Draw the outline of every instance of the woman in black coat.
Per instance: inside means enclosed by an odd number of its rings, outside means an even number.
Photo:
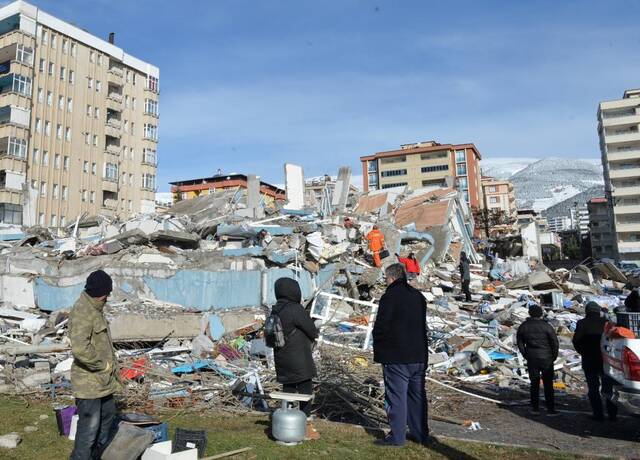
[[[316,370],[312,355],[312,344],[318,336],[318,332],[309,314],[301,304],[301,290],[298,282],[290,278],[279,278],[275,284],[275,294],[277,302],[273,309],[278,315],[282,324],[286,344],[280,348],[274,349],[274,355],[277,381],[283,384],[283,391],[289,393],[312,394],[312,378],[316,376]],[[302,402],[299,407],[308,417],[310,413],[310,402]],[[308,424],[307,437],[313,439],[317,438],[317,432]]]

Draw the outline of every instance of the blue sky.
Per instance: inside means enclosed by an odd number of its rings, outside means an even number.
[[[301,163],[307,176],[336,172],[340,165],[351,165],[359,175],[359,156],[393,148],[408,142],[433,139],[445,143],[474,142],[485,157],[598,157],[596,114],[598,101],[619,98],[625,88],[640,87],[639,29],[640,2],[566,1],[476,1],[460,2],[327,0],[323,1],[215,0],[190,1],[140,0],[45,0],[33,2],[44,10],[104,37],[114,30],[117,44],[133,55],[158,65],[161,70],[159,169],[159,191],[168,190],[168,181],[210,175],[217,170],[255,173],[274,183],[283,183],[283,162]]]

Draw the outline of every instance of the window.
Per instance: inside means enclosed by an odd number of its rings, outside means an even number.
[[[38,163],[40,158],[40,154],[39,149],[34,149],[32,153],[32,160],[34,163]]]
[[[51,34],[51,48],[54,49],[56,48],[57,42],[57,36],[53,34]]]
[[[41,73],[45,71],[45,59],[43,59],[41,58],[39,62],[39,72],[41,72]]]
[[[110,181],[117,182],[118,178],[118,167],[116,164],[110,163],[105,163],[104,177],[105,179]]]
[[[88,78],[88,87],[90,90],[93,86],[93,80],[92,78]]]
[[[7,224],[11,224],[22,225],[22,206],[16,204],[2,203],[0,206],[0,221]]]
[[[67,112],[71,113],[73,109],[73,99],[71,98],[67,98]]]
[[[75,80],[75,72],[72,70],[70,70],[69,73],[69,82],[70,84],[74,84]]]
[[[95,202],[96,193],[95,191],[91,191],[90,194],[90,202],[93,203]]]
[[[495,204],[499,203],[499,198],[494,196],[493,196],[491,197],[490,198],[490,204]]]
[[[157,128],[155,125],[146,123],[144,125],[144,136],[146,139],[157,140]],[[405,173],[406,175],[406,171],[405,169]]]
[[[129,83],[131,82],[131,72],[132,71],[128,70],[126,72],[126,82]]]
[[[461,163],[456,165],[456,171],[457,175],[466,175],[467,173],[467,168],[465,163]]]
[[[137,80],[137,75],[134,71],[132,78],[132,83],[135,87]]]
[[[62,126],[59,124],[57,124],[56,129],[56,138],[58,139],[62,139]]]
[[[86,202],[87,200],[87,196],[88,196],[86,188],[81,191],[81,198],[83,202]]]
[[[27,139],[20,139],[12,137],[9,137],[8,146],[8,155],[19,158],[26,158],[27,154]]]
[[[67,54],[68,52],[68,41],[67,39],[63,39],[62,42],[62,50],[63,54]]]
[[[91,63],[95,63],[95,53],[94,51],[90,51],[89,59]]]
[[[128,95],[125,95],[125,107],[128,108],[129,108],[130,104],[129,97]]]
[[[93,116],[92,115],[92,107],[91,105],[87,105],[86,108],[86,115],[89,117]]]
[[[63,163],[63,169],[68,170],[69,168],[69,156],[64,156]]]
[[[407,158],[403,155],[404,156],[399,156],[393,157],[383,158],[380,160],[381,164],[390,164],[395,163],[406,162]],[[157,107],[157,101],[149,100],[148,100],[150,104],[155,104]],[[153,110],[149,110],[145,112],[152,114],[156,114]]]
[[[55,227],[57,226],[57,215],[53,214],[51,217],[50,226]]]
[[[63,186],[62,189],[62,200],[66,201],[68,198],[68,188],[67,186]]]
[[[407,169],[400,169],[396,170],[382,171],[381,174],[382,177],[391,177],[405,175],[407,174]]]
[[[93,144],[94,146],[98,146],[98,137],[99,136],[95,135],[93,137]]]
[[[129,175],[129,185],[132,186],[133,186],[133,175],[131,172]]]
[[[40,184],[40,195],[41,197],[45,197],[46,195],[46,182],[42,181]]]
[[[132,146],[129,151],[130,158],[131,160],[135,160],[134,150]],[[133,127],[133,122],[132,124],[132,129]],[[133,130],[132,133],[133,135]]]
[[[93,162],[91,167],[91,171],[92,175],[96,175],[97,173],[97,164],[94,162]]]
[[[156,165],[157,161],[156,152],[155,150],[145,148],[143,151],[143,157],[142,162],[147,164]]]
[[[60,72],[60,80],[63,81],[65,80],[66,74],[66,68],[62,66],[61,65]]]
[[[128,209],[130,213],[132,210],[132,201],[130,200],[128,200]]]
[[[444,164],[446,165],[442,165],[426,166],[421,168],[421,172],[423,173],[427,173],[441,171],[445,171],[449,170],[449,165]]]
[[[25,46],[21,44],[18,44],[17,47],[16,60],[20,62],[25,64],[32,65],[33,63],[33,49]]]
[[[59,188],[58,184],[53,184],[52,191],[52,195],[54,199],[58,199],[59,195]]]
[[[461,177],[457,179],[457,181],[458,187],[462,189],[463,190],[467,190],[468,188],[468,182],[466,177]]]
[[[41,131],[41,120],[38,118],[36,118],[35,125],[36,132],[40,133]]]
[[[96,79],[96,84],[95,86],[96,92],[100,92],[101,90],[101,81],[97,80]]]
[[[147,76],[147,89],[152,90],[150,91],[158,92],[159,90],[159,82],[158,78],[150,76]]]
[[[97,58],[97,63],[100,67],[102,64],[102,55],[98,55]]]
[[[132,108],[135,112],[137,104],[135,103],[137,102],[135,97],[132,97]]]
[[[149,114],[151,115],[158,116],[158,102],[154,100],[150,99],[145,99],[145,114]],[[397,157],[399,162],[400,161],[406,161],[406,157]],[[382,159],[385,160],[391,160],[391,158],[389,159]],[[383,163],[389,163],[384,161],[383,161]]]
[[[49,61],[48,69],[48,73],[50,76],[54,75],[55,67],[54,63],[50,62]]]
[[[62,215],[60,219],[60,225],[61,227],[65,227],[66,225],[66,216]]]
[[[38,88],[37,93],[37,99],[38,103],[43,103],[44,101],[44,92],[42,88]]]
[[[59,96],[58,101],[58,108],[59,110],[63,110],[64,106],[64,98],[63,96]]]
[[[31,78],[29,77],[18,75],[13,75],[13,81],[12,90],[20,94],[27,95],[27,96],[31,94]]]
[[[455,152],[456,158],[456,162],[464,162],[466,161],[466,157],[465,150],[456,150]]]
[[[60,154],[55,154],[54,157],[54,167],[55,169],[59,169],[60,167],[60,158],[61,158]]]
[[[71,46],[71,54],[72,56],[76,56],[77,51],[77,47],[76,43],[72,43]]]
[[[469,195],[468,191],[465,191],[463,194],[464,199],[468,204],[469,200]]]
[[[50,106],[52,105],[52,99],[53,95],[51,91],[47,91],[47,105]]]
[[[135,125],[134,122],[131,122],[130,125],[130,131],[131,135],[134,135],[134,129]]]
[[[45,121],[45,132],[46,136],[50,136],[51,134],[51,125],[49,121]]]
[[[71,128],[67,127],[65,129],[65,140],[67,141],[71,141]]]
[[[128,120],[124,120],[123,127],[124,131],[127,132],[129,131],[129,125]]]
[[[47,31],[46,31],[41,28],[41,37],[40,35],[41,42],[43,45],[47,45],[48,43],[48,35]]]
[[[150,173],[146,173],[142,174],[142,188],[150,190],[155,190],[155,175],[149,174]]]
[[[90,145],[91,141],[91,138],[90,133],[84,133],[85,140],[85,144]]]
[[[97,107],[95,107],[94,114],[96,119],[99,119],[100,117],[100,109]]]
[[[31,180],[31,189],[37,189],[37,181],[35,180]]]
[[[407,184],[406,182],[402,182],[400,183],[385,184],[380,188],[385,189],[397,187],[406,186]]]
[[[44,213],[39,213],[39,215],[38,222],[40,226],[44,226],[45,224],[45,218]]]
[[[88,173],[89,169],[89,162],[85,160],[83,163],[83,171],[84,173]]]

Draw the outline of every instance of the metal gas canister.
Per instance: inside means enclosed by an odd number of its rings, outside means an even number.
[[[275,439],[281,443],[293,445],[303,441],[306,433],[306,414],[293,405],[291,401],[282,400],[282,407],[275,411],[272,416],[272,434]]]

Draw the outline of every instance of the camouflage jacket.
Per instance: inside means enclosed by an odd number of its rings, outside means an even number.
[[[104,303],[93,298],[83,291],[80,297],[71,310],[69,321],[70,338],[74,360],[71,370],[71,383],[74,396],[81,399],[95,399],[110,395],[119,390],[120,386],[117,376],[117,363],[108,324],[103,314]]]

